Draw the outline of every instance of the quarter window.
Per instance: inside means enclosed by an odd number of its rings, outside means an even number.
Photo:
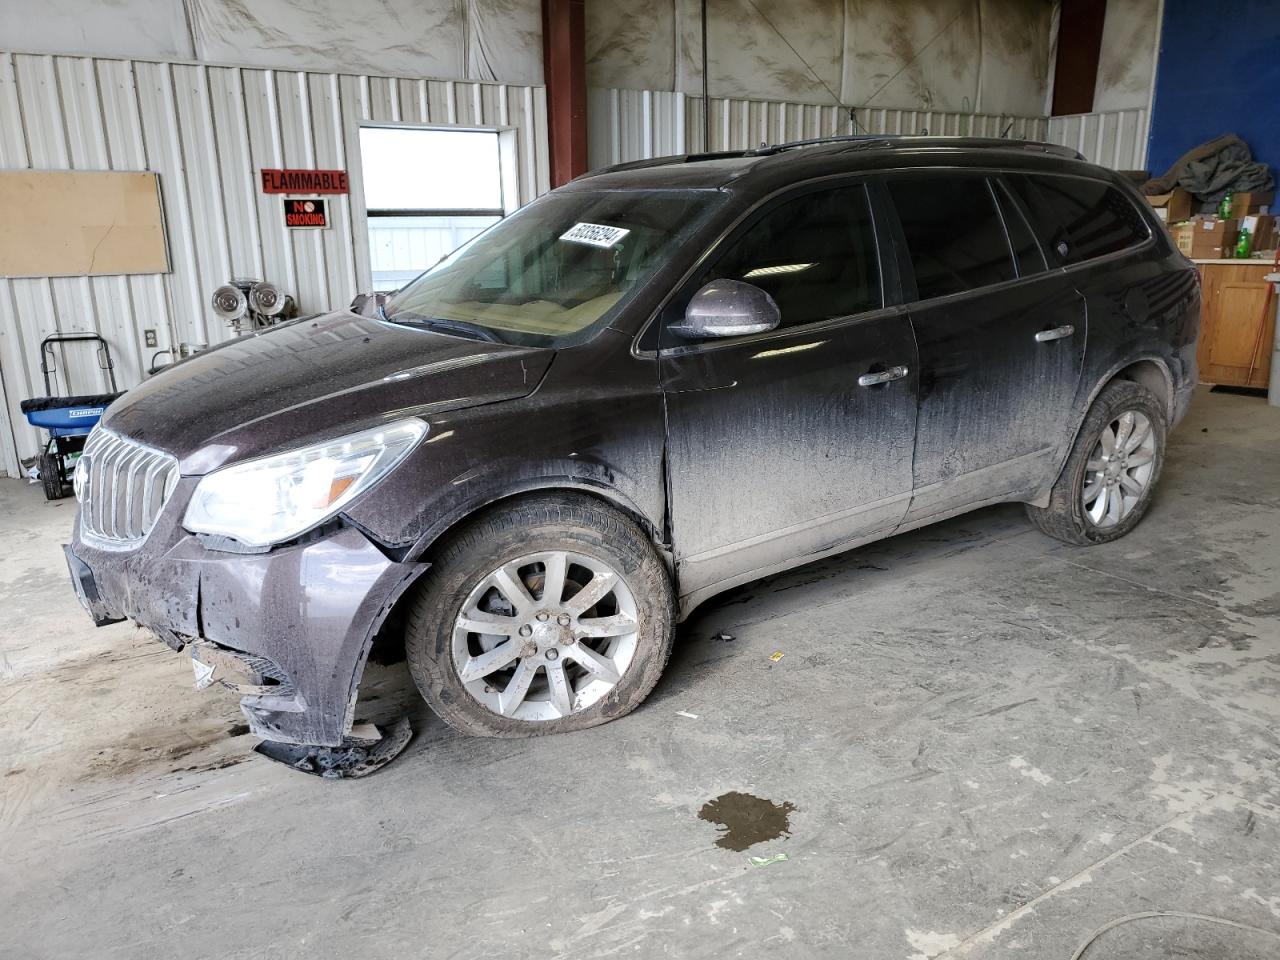
[[[777,205],[745,228],[736,241],[692,289],[716,279],[736,279],[766,290],[778,304],[783,328],[865,312],[883,306],[879,267],[869,204],[864,186],[858,185],[808,193]]]
[[[1015,271],[1008,240],[988,179],[980,177],[931,177],[890,180],[889,189],[900,219],[917,287],[917,298],[922,300],[961,292],[1014,279]]]
[[[1100,181],[1074,177],[1042,175],[1028,175],[1011,178],[1014,187],[1026,205],[1041,235],[1048,238],[1050,251],[1061,263],[1067,265],[1121,251],[1144,242],[1150,236],[1147,224],[1131,201],[1116,188]]]

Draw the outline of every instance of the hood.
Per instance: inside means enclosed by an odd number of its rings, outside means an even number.
[[[223,344],[164,371],[127,392],[108,408],[102,422],[107,428],[178,456],[184,474],[202,474],[233,460],[241,460],[360,430],[388,419],[428,414],[526,396],[537,386],[555,351],[475,341],[341,312],[293,322]]]

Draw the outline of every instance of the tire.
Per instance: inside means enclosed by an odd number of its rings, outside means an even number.
[[[1052,490],[1048,507],[1026,506],[1031,521],[1044,533],[1069,544],[1086,545],[1109,542],[1124,536],[1138,524],[1149,507],[1162,468],[1167,435],[1167,417],[1161,404],[1149,390],[1135,382],[1119,380],[1107,384],[1095,399],[1081,427],[1065,465]],[[1110,456],[1102,457],[1104,433],[1132,448],[1117,464]],[[1149,424],[1149,433],[1143,437],[1142,418]],[[1086,492],[1094,496],[1091,507],[1086,504]],[[1124,431],[1126,421],[1130,424],[1127,435]],[[1117,491],[1121,499],[1115,507]]]
[[[488,510],[455,534],[431,557],[433,566],[406,610],[406,657],[410,673],[427,704],[452,727],[464,734],[493,737],[525,737],[584,729],[616,719],[635,709],[650,693],[670,657],[675,623],[673,592],[667,570],[644,532],[625,515],[590,496],[570,492],[534,495]],[[465,612],[470,626],[494,624],[492,633],[469,630],[458,621]],[[547,591],[563,569],[559,603]],[[523,586],[524,595],[511,598]]]
[[[64,498],[64,487],[60,471],[58,458],[54,455],[46,452],[40,456],[38,468],[46,500],[58,500]]]

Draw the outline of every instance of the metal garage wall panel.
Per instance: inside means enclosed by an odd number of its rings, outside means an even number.
[[[589,131],[589,160],[591,167],[688,152],[746,149],[768,143],[859,133],[882,134],[929,134],[1045,139],[1046,118],[860,107],[852,110],[843,106],[711,97],[711,143],[704,147],[702,99],[665,91],[594,88],[588,91]]]
[[[275,71],[243,70],[241,76],[244,92],[244,104],[248,134],[248,144],[251,172],[266,168],[283,168],[285,164],[280,123]],[[290,293],[299,289],[291,242],[287,233],[278,228],[280,200],[278,196],[263,194],[254,183],[252,198],[261,233],[262,275]]]
[[[312,133],[310,125],[311,109],[306,83],[306,74],[280,71],[275,74],[283,166],[287,168],[313,169],[317,167]],[[293,230],[285,234],[293,261],[295,273],[294,290],[300,303],[332,303],[325,274],[324,252],[319,230]],[[282,205],[279,197],[268,198],[277,209]]]
[[[0,405],[0,475],[19,472],[18,459],[35,455],[42,438],[18,412],[18,400],[42,393],[38,353],[39,339],[54,331],[98,331],[111,342],[121,387],[139,382],[156,349],[145,347],[143,330],[156,329],[161,349],[180,343],[217,343],[230,332],[207,308],[211,291],[232,276],[267,277],[297,298],[303,312],[319,312],[348,302],[356,291],[371,288],[359,155],[358,124],[372,122],[516,128],[519,201],[525,203],[549,188],[545,94],[542,87],[114,59],[0,52],[0,169],[150,170],[159,174],[172,272],[161,275],[16,279],[0,278],[0,359],[4,403]],[[347,169],[351,175],[352,195],[329,197],[330,230],[285,230],[279,197],[261,194],[256,177],[260,168],[285,166]],[[89,351],[57,358],[78,389],[105,389],[106,383]]]
[[[856,132],[874,134],[964,136],[1044,140],[1046,131],[1045,119],[1041,117],[889,109],[883,108],[857,108],[854,113],[857,119]]]
[[[261,232],[257,208],[258,184],[253,178],[244,176],[244,171],[253,170],[243,81],[241,71],[215,70],[208,73],[210,108],[213,128],[217,143],[215,153],[222,196],[226,240],[230,259],[229,276],[267,277],[263,264]]]
[[[593,88],[588,90],[588,161],[593,168],[631,160],[686,153],[686,104],[690,101],[684,94],[662,91]]]
[[[319,169],[340,169],[347,165],[348,137],[343,117],[339,79],[336,75],[305,74],[308,91],[315,163]],[[356,272],[355,246],[349,241],[353,236],[350,195],[333,195],[329,207],[331,229],[316,232],[322,246],[328,295],[325,302],[336,303],[349,291],[361,289]],[[351,151],[358,154],[358,141]],[[360,230],[362,238],[364,229],[362,217]],[[350,135],[358,140],[354,132]]]
[[[1049,119],[1047,138],[1050,142],[1066,145],[1076,149],[1092,162],[1114,169],[1125,170],[1140,170],[1146,168],[1149,133],[1149,114],[1145,108],[1132,109],[1053,117]]]

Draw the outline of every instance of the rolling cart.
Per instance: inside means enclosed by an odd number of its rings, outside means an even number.
[[[41,341],[41,364],[46,396],[21,401],[20,408],[30,424],[48,431],[48,440],[39,458],[39,471],[46,498],[51,501],[62,498],[88,434],[98,422],[106,408],[119,394],[109,344],[100,335],[92,333],[52,334]],[[96,343],[99,367],[106,371],[112,392],[107,394],[54,396],[51,376],[56,367],[55,344]],[[69,379],[66,384],[67,391],[71,389]]]

